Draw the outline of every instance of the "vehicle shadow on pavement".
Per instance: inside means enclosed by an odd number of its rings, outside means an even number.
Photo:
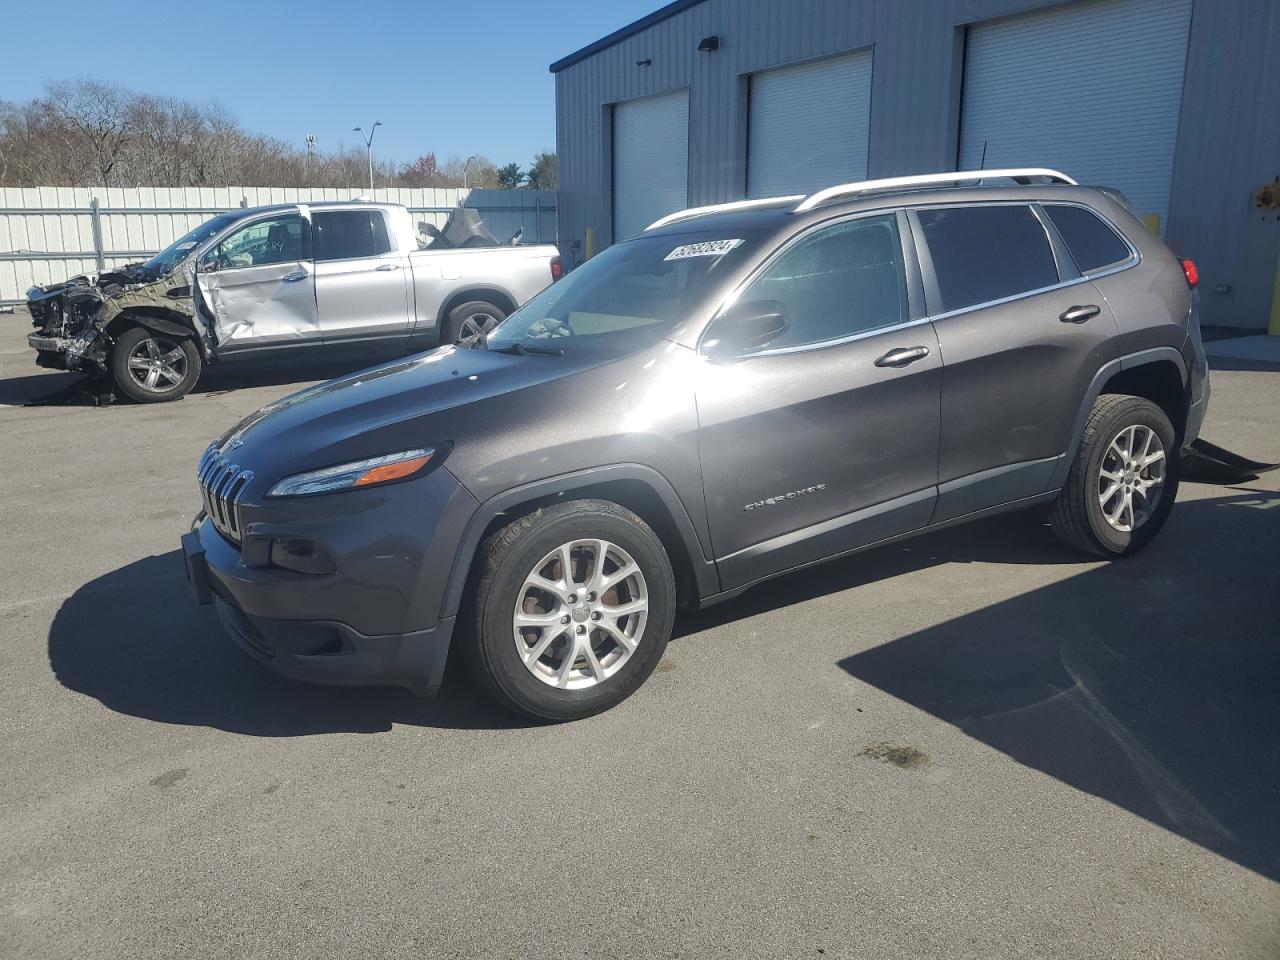
[[[1280,493],[1234,488],[1219,498],[1180,502],[1165,533],[1147,551],[866,650],[839,662],[851,675],[933,715],[1025,765],[1140,816],[1272,879],[1280,879],[1280,646]]]
[[[399,724],[461,729],[504,729],[528,724],[499,708],[473,686],[461,664],[450,663],[441,692],[434,701],[419,698],[405,690],[390,688],[339,688],[305,684],[277,676],[239,650],[222,631],[211,608],[195,606],[185,577],[180,550],[138,561],[88,583],[63,603],[51,625],[48,643],[50,666],[63,686],[96,699],[113,711],[165,723],[206,726],[246,735],[280,737],[343,732],[379,733]]]

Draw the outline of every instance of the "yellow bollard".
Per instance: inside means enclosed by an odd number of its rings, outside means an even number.
[[[595,233],[593,228],[587,227],[585,233],[585,259],[589,259],[593,257],[596,251],[595,242]]]
[[[1147,213],[1143,218],[1144,223],[1151,234],[1157,237],[1160,235],[1161,219],[1159,213]]]

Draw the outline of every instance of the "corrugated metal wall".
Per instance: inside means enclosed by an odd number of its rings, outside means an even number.
[[[147,258],[218,212],[241,206],[351,199],[371,194],[366,190],[339,188],[264,188],[242,187],[200,188],[37,188],[0,188],[0,303],[21,302],[31,284],[57,282],[77,274],[97,272],[91,201],[98,199],[104,265],[108,268]],[[555,191],[383,188],[373,194],[376,200],[400,203],[415,211],[416,218],[442,226],[449,210],[461,200],[481,211],[492,234],[504,241],[523,225],[525,242],[555,242],[557,226]]]
[[[870,46],[874,51],[868,176],[875,177],[956,169],[966,25],[1056,5],[1058,0],[706,0],[558,72],[556,80],[561,246],[581,259],[586,229],[594,229],[598,247],[611,243],[609,115],[612,103],[681,88],[690,89],[689,203],[700,204],[739,199],[746,195],[747,80],[751,73],[780,65]],[[1205,322],[1242,326],[1265,326],[1280,245],[1280,223],[1252,209],[1252,193],[1280,172],[1280,151],[1274,105],[1280,102],[1280,0],[1194,1],[1167,238],[1182,253],[1202,260]],[[718,34],[721,48],[712,54],[695,51],[700,37]],[[1231,292],[1213,293],[1216,285],[1229,287]]]

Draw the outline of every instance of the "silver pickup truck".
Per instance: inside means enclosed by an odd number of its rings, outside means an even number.
[[[486,230],[475,209],[456,207],[442,231],[423,223],[419,234],[406,207],[386,203],[347,201],[237,209],[214,217],[144,263],[28,291],[28,304],[36,331],[27,337],[40,365],[109,377],[123,394],[143,403],[177,399],[193,388],[205,364],[302,347],[342,350],[383,346],[404,353],[483,335],[512,311],[561,275],[555,246],[500,243]]]

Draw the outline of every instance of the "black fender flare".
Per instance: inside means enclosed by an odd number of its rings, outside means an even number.
[[[196,333],[193,327],[184,325],[175,321],[164,318],[146,314],[133,314],[127,313],[122,316],[132,324],[145,327],[157,333],[167,334],[172,336],[195,337]]]
[[[1113,359],[1099,368],[1090,382],[1075,418],[1071,442],[1055,469],[1045,490],[1056,490],[1064,485],[1082,439],[1084,430],[1094,403],[1107,382],[1118,373],[1145,365],[1165,361],[1173,362],[1179,371],[1184,387],[1187,383],[1189,374],[1185,359],[1179,350],[1170,346],[1161,346],[1140,351]]]
[[[686,553],[700,598],[719,593],[720,585],[714,561],[707,557],[692,520],[682,501],[668,480],[656,470],[643,464],[625,463],[586,469],[536,481],[507,490],[484,501],[469,520],[455,554],[440,614],[442,619],[458,615],[467,580],[483,535],[493,521],[501,515],[531,503],[557,497],[574,500],[574,493],[614,481],[632,481],[641,483],[657,496],[666,510]]]

